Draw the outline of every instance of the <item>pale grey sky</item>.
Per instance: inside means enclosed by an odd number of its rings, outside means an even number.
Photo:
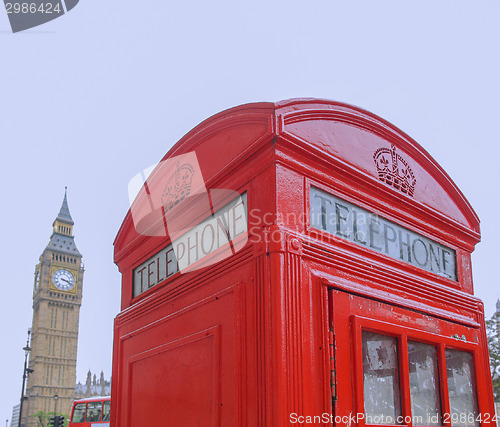
[[[6,13],[0,13],[1,92],[0,129],[2,210],[0,219],[3,226],[0,263],[4,293],[0,305],[3,378],[0,397],[0,415],[10,420],[12,406],[19,402],[26,330],[31,325],[33,272],[39,256],[50,239],[51,225],[58,212],[67,186],[69,207],[75,223],[75,241],[85,261],[84,299],[81,314],[77,376],[83,382],[87,371],[104,371],[107,379],[111,371],[113,317],[119,312],[120,275],[112,259],[112,243],[128,208],[127,183],[136,173],[160,160],[173,143],[202,120],[222,110],[242,103],[302,97],[327,98],[358,105],[393,123],[419,142],[444,168],[466,196],[481,219],[482,240],[472,258],[476,295],[484,300],[488,317],[492,315],[499,291],[497,244],[500,240],[499,159],[498,128],[500,88],[500,3],[486,0],[352,1],[252,1],[137,2],[82,0],[68,15],[26,32],[11,34]]]

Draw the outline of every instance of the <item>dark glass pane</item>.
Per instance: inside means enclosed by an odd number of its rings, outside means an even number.
[[[448,384],[450,407],[450,420],[453,427],[470,427],[479,426],[479,422],[476,420],[478,411],[477,408],[476,393],[473,358],[472,354],[462,351],[446,349],[446,361]]]
[[[418,426],[426,425],[429,426],[435,426],[442,425],[441,412],[441,406],[439,388],[439,376],[438,367],[437,350],[435,346],[412,341],[408,341],[409,367],[410,388],[412,417],[413,425]]]
[[[389,336],[364,331],[362,335],[363,377],[365,420],[366,424],[396,424],[397,420],[401,415],[401,404],[399,380],[398,362],[397,339]]]
[[[102,402],[91,402],[87,404],[87,410],[86,421],[89,422],[96,422],[101,420],[101,419]]]
[[[76,405],[73,412],[72,421],[74,423],[83,423],[85,420],[85,403],[81,403]]]
[[[105,401],[103,404],[103,410],[102,421],[109,421],[110,419],[110,401]]]

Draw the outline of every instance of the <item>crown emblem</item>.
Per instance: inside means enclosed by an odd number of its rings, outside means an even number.
[[[375,152],[373,156],[377,170],[379,179],[389,185],[399,190],[403,193],[413,196],[416,182],[413,172],[404,158],[400,155],[396,153],[396,147],[392,144],[390,149],[386,148],[380,148]]]
[[[170,210],[176,205],[190,194],[192,187],[192,181],[194,173],[194,169],[189,163],[183,164],[177,163],[175,172],[169,178],[162,194],[161,200],[163,205],[164,211],[166,212]]]

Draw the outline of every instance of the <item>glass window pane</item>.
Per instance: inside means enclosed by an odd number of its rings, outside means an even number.
[[[85,420],[85,403],[80,403],[75,406],[73,413],[72,419],[72,423],[83,423]]]
[[[364,398],[365,420],[366,424],[396,424],[397,418],[401,416],[401,404],[399,382],[397,339],[389,336],[363,331],[362,336],[363,371],[363,382]]]
[[[87,410],[86,421],[89,422],[93,422],[100,421],[101,419],[102,402],[89,402],[87,405]]]
[[[413,425],[420,426],[424,425],[433,426],[441,425],[441,406],[439,388],[439,378],[437,352],[437,348],[434,346],[408,340],[409,370],[411,405],[412,417]]]
[[[477,415],[477,407],[475,383],[473,357],[470,353],[458,350],[446,349],[446,361],[448,384],[450,407],[450,420],[453,427],[468,427],[479,426],[479,422],[476,421]]]
[[[110,419],[110,401],[105,401],[103,404],[103,414],[102,421],[109,421]]]

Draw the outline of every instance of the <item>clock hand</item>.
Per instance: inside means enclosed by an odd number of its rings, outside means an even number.
[[[64,281],[69,284],[71,282],[66,279],[62,278],[61,278],[62,281]]]

